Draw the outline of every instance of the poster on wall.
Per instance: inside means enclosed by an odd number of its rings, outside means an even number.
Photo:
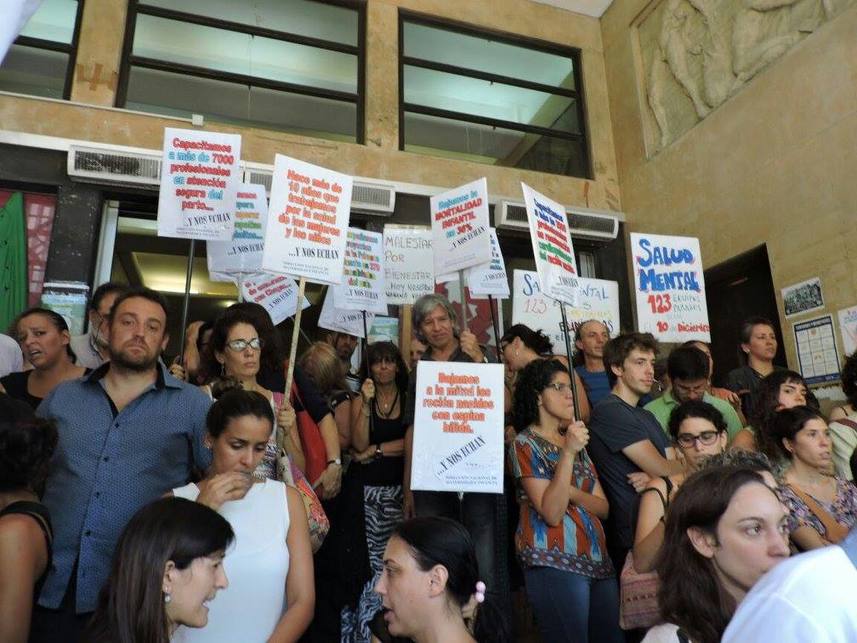
[[[842,339],[842,344],[845,356],[851,356],[857,349],[857,306],[853,306],[838,311],[838,317],[840,332]]]
[[[240,167],[241,139],[239,135],[171,128],[165,128],[158,207],[158,236],[204,240],[230,240],[233,234],[236,197],[241,178]]]
[[[795,344],[801,373],[808,385],[838,381],[840,376],[840,365],[835,343],[835,339],[832,315],[827,315],[810,320],[794,323],[793,328],[795,339]]]
[[[781,289],[785,314],[786,318],[791,318],[811,312],[820,310],[824,308],[824,303],[820,278],[816,277]]]
[[[338,284],[342,280],[346,238],[349,221],[353,177],[278,154],[275,160],[262,263],[264,271],[287,274],[297,277],[305,277],[308,281],[326,284]]]
[[[471,364],[440,362],[420,361],[417,376],[411,481],[411,489],[462,492],[503,493],[503,434],[503,366],[499,364]]]
[[[234,230],[230,241],[210,241],[206,242],[207,263],[209,274],[214,279],[231,281],[231,276],[236,275],[240,281],[242,275],[247,276],[261,271],[262,256],[264,247],[264,237],[268,206],[264,185],[241,184],[237,192],[234,216]]]
[[[638,327],[640,332],[650,332],[663,342],[682,342],[692,340],[710,341],[710,331],[705,292],[705,287],[699,242],[697,238],[635,233],[630,233],[633,262]]]
[[[559,302],[542,294],[537,273],[533,271],[513,270],[512,306],[512,324],[524,324],[533,329],[542,331],[553,341],[555,353],[564,353],[564,340]],[[579,295],[577,307],[566,306],[567,319],[570,326],[569,331],[573,334],[582,323],[594,319],[604,322],[612,338],[620,333],[619,291],[617,282],[597,279],[579,278]]]
[[[483,178],[430,198],[432,237],[432,243],[434,254],[434,276],[446,275],[473,266],[490,262],[491,258],[487,180]]]
[[[368,343],[371,344],[378,342],[385,341],[390,342],[398,346],[399,342],[399,318],[382,316],[378,315],[374,319],[369,331],[369,336]]]
[[[41,296],[40,306],[53,311],[61,315],[65,321],[72,335],[83,334],[87,317],[87,308],[89,288],[88,284],[82,282],[62,281],[45,282]]]
[[[388,305],[412,305],[419,297],[434,292],[432,237],[431,229],[427,227],[397,225],[389,224],[384,226],[384,255],[385,283]]]
[[[243,300],[260,304],[266,309],[270,316],[275,326],[286,319],[295,315],[297,308],[298,285],[291,277],[284,275],[275,275],[262,273],[240,281],[241,292]],[[305,296],[301,308],[305,309],[311,305]]]
[[[511,295],[504,260],[495,228],[490,228],[491,250],[491,262],[469,268],[466,273],[466,283],[471,295],[476,299],[491,296],[496,299],[506,299]]]
[[[381,233],[349,228],[347,233],[342,283],[332,287],[334,295],[334,303],[337,308],[343,310],[364,310],[381,314],[387,314],[387,303],[384,282],[383,237]]]
[[[536,266],[542,293],[547,296],[573,306],[577,305],[579,282],[578,272],[565,207],[521,183],[528,217]]]

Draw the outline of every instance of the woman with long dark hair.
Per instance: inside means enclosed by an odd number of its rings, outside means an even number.
[[[534,360],[521,371],[516,388],[513,410],[514,424],[518,434],[511,448],[512,471],[519,484],[520,518],[516,538],[518,556],[523,568],[527,592],[544,641],[607,642],[624,640],[619,626],[618,588],[601,521],[608,516],[608,502],[585,448],[590,436],[583,422],[574,422],[574,407],[568,370],[556,360]]]
[[[75,356],[70,346],[71,337],[67,323],[63,317],[54,311],[43,308],[30,308],[19,315],[13,324],[13,333],[19,344],[25,360],[33,366],[31,370],[11,373],[0,379],[0,391],[27,403],[34,409],[61,382],[83,376],[88,370],[75,364]]]
[[[766,484],[761,474],[748,467],[707,467],[688,478],[676,495],[667,514],[664,539],[656,566],[661,581],[658,597],[663,624],[650,629],[643,643],[718,643],[738,605],[761,576],[789,555],[787,515],[775,492]]]
[[[208,602],[213,600],[218,591],[227,587],[228,582],[222,566],[225,551],[235,537],[228,521],[209,508],[182,498],[164,498],[145,506],[134,515],[123,531],[116,546],[110,575],[99,596],[98,604],[84,641],[88,643],[168,643],[179,625],[200,628],[208,622]]]
[[[474,546],[468,531],[458,522],[443,517],[418,517],[399,523],[386,545],[383,571],[375,587],[382,600],[383,610],[372,624],[373,632],[382,640],[389,640],[387,633],[397,637],[405,637],[417,643],[440,641],[447,643],[504,643],[511,640],[508,621],[498,608],[493,590],[486,587],[480,576]]]
[[[398,349],[392,342],[375,342],[368,347],[369,376],[363,371],[364,379],[359,396],[352,401],[352,460],[343,482],[339,519],[343,535],[340,548],[346,599],[342,617],[342,641],[368,641],[369,623],[380,607],[380,598],[372,589],[382,569],[384,548],[395,526],[402,521],[402,482],[404,467],[404,436],[406,428],[402,417],[408,385],[408,370]]]
[[[777,351],[778,343],[775,329],[771,321],[763,317],[754,316],[743,321],[740,330],[739,356],[743,365],[729,372],[726,381],[726,388],[738,394],[741,398],[742,410],[746,419],[754,417],[758,386],[762,378],[783,367],[774,364],[773,361]]]

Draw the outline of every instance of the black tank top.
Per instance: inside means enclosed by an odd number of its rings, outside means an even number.
[[[47,549],[47,563],[44,571],[36,581],[34,589],[34,601],[38,598],[43,584],[51,567],[52,561],[52,540],[53,536],[51,523],[49,513],[46,507],[40,503],[31,501],[15,501],[10,504],[0,511],[0,518],[7,515],[16,514],[20,514],[29,516],[34,519],[43,532]]]

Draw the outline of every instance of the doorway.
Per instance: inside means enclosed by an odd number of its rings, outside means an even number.
[[[714,379],[715,385],[722,386],[729,371],[742,365],[739,357],[740,327],[742,321],[751,316],[761,316],[771,320],[779,341],[774,363],[786,366],[783,337],[766,245],[764,244],[723,262],[704,271],[707,303],[711,333],[711,350],[715,365]]]

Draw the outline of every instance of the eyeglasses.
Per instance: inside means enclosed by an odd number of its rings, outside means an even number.
[[[698,435],[684,434],[679,435],[677,439],[678,445],[685,448],[692,448],[698,440],[702,446],[708,446],[713,444],[719,436],[719,431],[704,431]]]
[[[241,339],[237,339],[227,342],[226,346],[234,352],[242,352],[248,347],[254,350],[261,350],[263,344],[260,338],[256,337],[249,340]]]
[[[564,394],[571,391],[572,389],[571,385],[564,383],[555,382],[550,384],[545,388],[550,388],[554,390],[559,393]]]

